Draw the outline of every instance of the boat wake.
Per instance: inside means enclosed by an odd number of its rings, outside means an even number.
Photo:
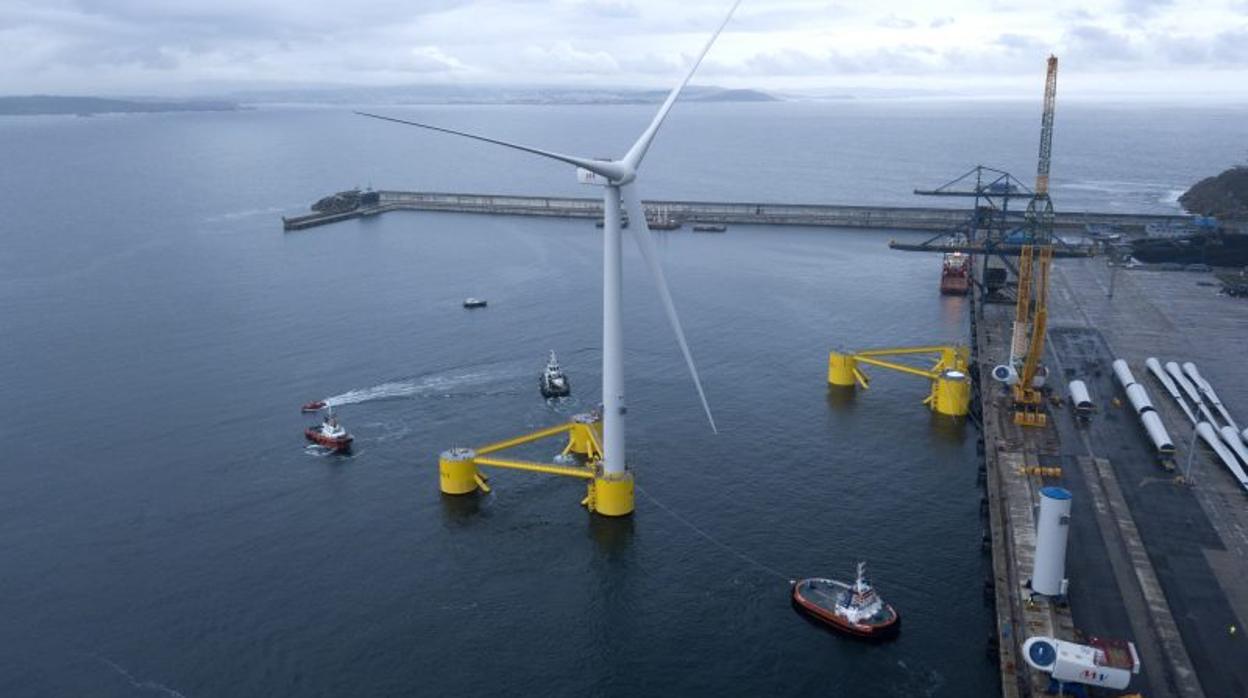
[[[118,664],[103,657],[93,655],[98,660],[130,683],[132,687],[141,691],[157,693],[172,698],[187,698],[184,694],[155,681],[147,680],[138,680],[128,671]]]
[[[402,399],[420,397],[446,397],[464,393],[464,389],[479,388],[514,376],[516,371],[501,369],[466,371],[452,371],[428,375],[409,380],[387,382],[371,387],[348,391],[325,399],[326,404],[331,407],[377,401]]]

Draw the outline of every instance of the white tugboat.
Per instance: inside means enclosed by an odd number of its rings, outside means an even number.
[[[882,600],[866,578],[864,562],[859,562],[855,582],[851,584],[830,579],[814,578],[800,580],[794,584],[792,594],[793,604],[800,610],[815,619],[837,630],[856,637],[872,639],[880,639],[894,635],[900,628],[900,616],[894,608]]]
[[[570,394],[570,384],[566,376],[562,371],[557,360],[555,352],[552,350],[547,364],[539,380],[539,387],[544,398],[565,397]]]

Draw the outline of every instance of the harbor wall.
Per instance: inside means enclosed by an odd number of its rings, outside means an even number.
[[[742,202],[650,201],[645,204],[648,213],[662,212],[677,221],[732,224],[787,225],[943,232],[965,222],[968,216],[968,209]],[[519,196],[509,195],[381,190],[377,204],[345,212],[312,214],[283,218],[285,230],[299,230],[349,219],[397,210],[429,211],[597,219],[603,215],[601,198]],[[1140,232],[1149,224],[1181,223],[1188,220],[1185,216],[1167,215],[1067,212],[1057,214],[1054,224],[1059,231],[1082,231],[1087,224],[1112,226],[1124,232]]]

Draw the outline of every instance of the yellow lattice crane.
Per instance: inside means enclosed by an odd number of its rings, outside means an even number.
[[[1018,372],[1012,387],[1015,423],[1024,426],[1042,427],[1047,423],[1043,397],[1037,386],[1046,333],[1049,274],[1053,256],[1053,208],[1049,193],[1049,183],[1056,94],[1058,59],[1052,55],[1048,58],[1044,95],[1041,132],[1034,197],[1029,204],[1026,215],[1028,231],[1033,244],[1023,247],[1020,257],[1017,306],[1011,346],[1011,368]]]
[[[1037,385],[1037,377],[1040,373],[1040,360],[1043,355],[1047,325],[1047,308],[1049,277],[1053,253],[1052,245],[1037,246],[1024,246],[1020,254],[1018,299],[1012,338],[1011,366],[1019,368],[1011,389],[1014,405],[1014,422],[1019,425],[1041,427],[1047,423],[1043,396]]]

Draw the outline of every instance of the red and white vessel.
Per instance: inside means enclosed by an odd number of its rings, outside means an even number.
[[[354,438],[338,422],[335,416],[330,412],[319,426],[311,426],[304,430],[307,439],[325,448],[335,451],[341,452],[349,450]]]
[[[316,401],[312,401],[305,404],[301,407],[301,411],[306,413],[311,412],[316,412],[326,407],[327,403],[321,399]]]
[[[865,574],[865,562],[859,562],[857,570],[855,583],[849,584],[835,580],[820,578],[802,579],[793,585],[792,602],[800,611],[832,628],[852,636],[871,639],[883,639],[894,635],[900,630],[900,615],[893,607],[882,600],[868,581]]]
[[[942,295],[965,295],[969,293],[971,280],[972,259],[970,255],[957,252],[944,255],[940,288]]]

